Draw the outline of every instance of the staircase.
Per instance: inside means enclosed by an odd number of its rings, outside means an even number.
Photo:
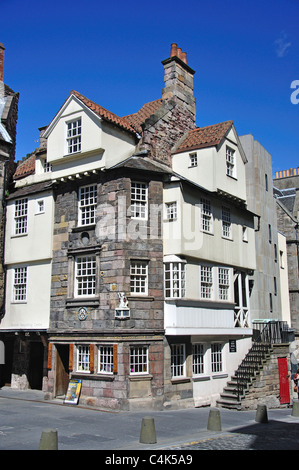
[[[272,321],[267,323],[261,331],[254,329],[254,344],[240,364],[234,375],[227,384],[216,403],[218,407],[242,410],[242,401],[250,392],[251,387],[255,383],[264,367],[270,359],[273,344],[288,343],[290,330],[285,322]]]

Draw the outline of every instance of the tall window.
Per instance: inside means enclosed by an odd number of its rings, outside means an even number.
[[[68,153],[70,154],[75,153],[81,151],[81,118],[78,119],[67,123],[67,137]]]
[[[113,346],[109,345],[110,346],[103,345],[98,347],[98,372],[101,373],[108,374],[113,373]]]
[[[185,263],[181,262],[170,262],[165,264],[165,298],[180,298],[185,297]]]
[[[222,207],[222,236],[226,238],[231,238],[232,236],[231,219],[231,215],[230,208],[226,207]]]
[[[76,272],[75,295],[76,297],[87,296],[91,296],[95,295],[96,277],[96,260],[95,256],[84,256],[76,258]]]
[[[148,263],[143,261],[132,261],[130,268],[130,278],[131,294],[148,294]]]
[[[192,345],[193,353],[193,375],[197,375],[205,373],[204,372],[204,345],[202,344],[194,344]]]
[[[211,366],[212,372],[220,372],[223,370],[222,351],[222,345],[219,343],[212,343],[211,346]]]
[[[210,232],[210,234],[213,230],[213,220],[211,206],[211,202],[207,199],[202,198],[201,201],[201,229],[206,232]]]
[[[90,346],[86,345],[78,345],[77,348],[77,371],[84,372],[89,372],[90,370]]]
[[[234,177],[236,176],[235,159],[235,151],[229,147],[226,147],[226,174],[229,176]]]
[[[133,374],[137,374],[148,373],[148,347],[144,346],[140,346],[138,347],[131,347],[130,350],[130,373]]]
[[[16,302],[23,302],[27,300],[27,267],[20,267],[14,269],[14,273],[13,294],[13,300]]]
[[[131,217],[141,219],[146,219],[148,210],[147,207],[148,201],[148,187],[146,183],[132,182],[131,185]]]
[[[181,377],[186,375],[185,364],[186,355],[185,354],[185,344],[175,344],[171,345],[171,373],[172,377]]]
[[[177,218],[177,202],[172,202],[170,203],[166,203],[166,216],[167,220],[176,220]]]
[[[222,300],[228,300],[229,298],[229,286],[230,288],[229,269],[227,268],[219,268],[218,271],[218,281],[219,299]]]
[[[28,200],[29,199],[25,198],[24,199],[20,199],[15,201],[15,218],[14,216],[15,224],[15,235],[27,234],[27,228],[28,206]]]
[[[88,225],[95,224],[95,219],[97,203],[97,184],[94,185],[86,186],[79,188],[79,225]]]
[[[200,294],[202,299],[210,299],[212,298],[213,286],[213,279],[212,266],[201,266],[201,276],[200,281],[201,279],[200,290]]]

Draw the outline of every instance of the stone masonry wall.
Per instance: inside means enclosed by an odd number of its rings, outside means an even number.
[[[130,177],[125,175],[126,171],[123,167],[120,173],[104,173],[57,187],[55,193],[55,217],[53,247],[51,306],[49,341],[54,343],[83,344],[117,344],[117,373],[108,378],[99,376],[96,372],[83,377],[82,391],[80,400],[92,406],[99,406],[117,409],[126,409],[146,404],[160,407],[163,394],[163,253],[162,241],[158,230],[155,236],[151,236],[150,220],[132,220],[129,211],[131,181],[148,181],[149,205],[162,206],[162,181],[130,171]],[[97,274],[97,287],[98,293],[95,298],[83,299],[74,298],[73,292],[74,278],[74,260],[77,254],[94,253],[98,259]],[[78,213],[78,191],[80,186],[96,183],[98,187],[98,205],[95,226],[79,227],[77,223]],[[130,262],[137,259],[146,261],[148,265],[148,295],[137,296],[130,293]],[[130,376],[129,354],[131,345],[148,346],[149,364],[149,375],[141,378]],[[115,319],[115,310],[119,305],[119,292],[124,292],[127,297],[131,316],[126,320]],[[55,371],[51,370],[48,393],[55,393]],[[87,318],[83,321],[78,318],[78,309],[81,305],[87,307]],[[78,377],[75,364],[69,376]],[[55,351],[51,367],[55,368]],[[97,353],[95,353],[95,365],[97,362]]]
[[[270,358],[264,366],[260,373],[247,392],[245,399],[242,399],[241,404],[242,410],[256,409],[258,404],[266,405],[269,408],[279,408],[283,405],[280,404],[280,387],[279,382],[278,359],[280,357],[288,357],[288,369],[290,372],[289,345],[280,344],[282,345],[273,345],[273,347]],[[289,378],[290,394],[292,396],[291,391],[292,385],[291,378]]]

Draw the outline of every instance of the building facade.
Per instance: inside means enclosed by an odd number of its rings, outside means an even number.
[[[248,160],[232,121],[199,128],[195,126],[196,102],[193,92],[194,71],[187,63],[186,54],[173,43],[169,58],[163,61],[165,86],[161,98],[147,103],[135,114],[119,117],[76,91],[72,91],[47,127],[40,129],[40,147],[19,163],[14,175],[14,188],[7,199],[6,250],[5,262],[7,270],[5,314],[0,324],[0,333],[11,343],[11,386],[18,388],[41,388],[48,397],[64,398],[71,378],[82,384],[80,402],[91,406],[128,410],[133,409],[213,405],[251,345],[252,329],[250,277],[256,268],[255,241],[255,213],[249,206],[246,184]]]
[[[6,276],[4,262],[4,236],[6,223],[5,216],[5,201],[6,195],[10,188],[11,177],[15,168],[15,157],[17,128],[18,110],[19,94],[13,91],[8,85],[4,83],[4,59],[5,49],[4,45],[0,42],[0,323],[5,313],[5,286]],[[5,344],[8,340],[1,335],[0,340],[0,385],[10,378],[10,365],[7,364],[10,360],[12,348],[10,343],[5,349]]]

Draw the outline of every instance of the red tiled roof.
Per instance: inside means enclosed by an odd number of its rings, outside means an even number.
[[[136,132],[129,122],[124,118],[118,116],[92,101],[84,96],[78,92],[73,89],[70,94],[74,95],[96,114],[102,118],[117,125],[126,130],[135,134]]]
[[[194,150],[200,148],[209,147],[218,145],[225,136],[233,124],[232,120],[221,123],[200,128],[196,128],[189,131],[187,136],[181,143],[174,153],[179,153],[185,151]]]
[[[145,104],[142,107],[138,112],[124,117],[125,120],[128,121],[135,130],[140,133],[142,132],[142,128],[141,126],[145,121],[148,118],[156,112],[156,110],[160,108],[163,102],[162,98],[156,100],[152,101]]]
[[[31,174],[34,174],[35,170],[35,165],[36,155],[34,154],[29,156],[18,162],[16,171],[15,172],[13,176],[14,180],[20,179]]]

